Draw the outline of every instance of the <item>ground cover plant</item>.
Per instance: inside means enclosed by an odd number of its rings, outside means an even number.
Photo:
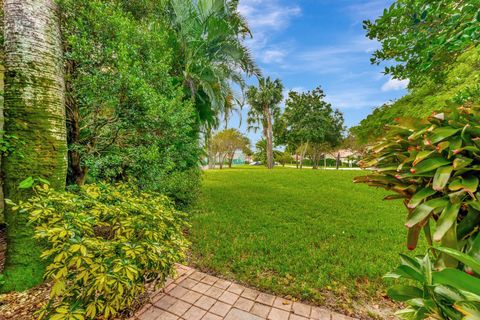
[[[52,283],[50,298],[37,313],[39,319],[66,320],[98,319],[123,318],[129,315],[119,313],[132,308],[143,293],[147,284],[163,285],[167,277],[174,273],[174,264],[183,260],[188,243],[183,234],[183,230],[186,226],[184,214],[174,209],[173,204],[167,197],[152,193],[142,192],[128,184],[120,184],[113,186],[106,184],[92,184],[83,186],[76,192],[58,192],[50,188],[48,184],[34,187],[35,195],[27,201],[21,201],[16,204],[8,200],[14,213],[20,216],[28,216],[29,223],[35,227],[34,238],[41,241],[43,250],[41,256],[48,264],[44,277],[46,281]]]
[[[277,168],[270,172],[262,168],[242,167],[219,171],[212,170],[205,173],[203,195],[198,206],[198,211],[191,219],[192,258],[194,263],[202,269],[210,270],[264,290],[329,306],[341,311],[365,314],[369,312],[359,306],[369,302],[382,303],[385,291],[382,276],[397,264],[399,252],[406,252],[403,208],[400,204],[381,201],[386,194],[383,190],[374,190],[362,185],[353,185],[352,180],[359,172],[355,171],[299,170],[288,168]]]

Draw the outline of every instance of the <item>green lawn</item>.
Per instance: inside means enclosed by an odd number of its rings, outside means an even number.
[[[261,168],[242,167],[233,169],[205,171],[203,194],[192,218],[191,238],[192,242],[192,263],[198,267],[277,294],[287,295],[348,312],[365,313],[360,305],[371,304],[382,304],[385,285],[380,277],[398,265],[398,252],[406,252],[404,222],[405,210],[399,202],[383,201],[384,191],[351,183],[354,176],[364,174],[359,171],[344,171],[304,170],[277,168],[271,171]]]

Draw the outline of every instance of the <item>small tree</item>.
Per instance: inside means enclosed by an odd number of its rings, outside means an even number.
[[[280,109],[279,105],[283,98],[283,85],[279,79],[272,81],[270,77],[266,78],[260,78],[258,87],[251,86],[247,92],[247,100],[250,107],[248,114],[248,121],[250,128],[257,129],[260,125],[263,130],[263,134],[266,144],[266,153],[267,159],[266,163],[268,168],[272,169],[274,165],[273,144],[273,119],[280,113]]]
[[[227,129],[218,133],[213,137],[212,146],[212,152],[218,155],[220,168],[221,170],[226,160],[230,169],[231,168],[235,154],[238,149],[243,151],[249,149],[250,142],[248,138],[242,134],[236,129]]]
[[[322,153],[337,146],[341,143],[344,126],[343,114],[338,110],[334,110],[331,105],[325,101],[325,95],[322,89],[319,87],[311,91],[304,93],[290,92],[286,104],[285,112],[276,120],[275,130],[276,136],[276,142],[279,144],[285,144],[291,148],[295,147],[296,154],[300,156],[300,168],[302,168],[305,155],[308,154],[312,157],[312,162],[315,162],[314,168],[318,168],[318,162]]]
[[[275,160],[279,163],[284,167],[286,166],[284,165],[291,163],[293,158],[291,153],[287,152],[289,151],[280,152],[282,151],[273,152],[275,153]]]

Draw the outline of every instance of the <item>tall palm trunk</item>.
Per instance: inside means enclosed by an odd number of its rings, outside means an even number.
[[[266,149],[267,155],[267,168],[272,169],[274,165],[273,152],[273,134],[272,117],[268,107],[266,107],[264,111],[266,119],[267,124],[266,133],[267,151]]]
[[[48,180],[53,188],[60,190],[65,188],[67,165],[67,152],[65,110],[65,89],[61,37],[57,7],[54,0],[4,0],[5,96],[4,100],[5,114],[5,133],[17,137],[19,141],[15,146],[15,151],[3,160],[4,188],[6,197],[15,201],[21,200],[30,196],[30,190],[17,190],[18,183],[28,177],[41,177]],[[42,275],[41,264],[38,263],[38,251],[32,238],[30,227],[26,226],[23,215],[16,215],[7,209],[6,213],[8,244],[7,259],[5,273],[7,278],[29,273],[37,281],[41,281]],[[13,289],[19,289],[34,283],[18,281]]]

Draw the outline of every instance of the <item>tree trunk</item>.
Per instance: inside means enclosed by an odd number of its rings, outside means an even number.
[[[267,117],[267,128],[266,132],[267,150],[267,166],[270,170],[274,167],[273,150],[273,131],[272,120],[272,116],[269,110],[267,109],[266,108],[265,113]]]
[[[232,168],[232,165],[235,154],[235,152],[231,153],[229,156],[229,160],[228,167],[231,168]]]
[[[65,89],[62,46],[58,10],[55,0],[4,0],[5,96],[4,100],[5,112],[5,133],[17,137],[20,142],[14,146],[16,150],[2,162],[6,197],[14,201],[24,200],[30,196],[32,190],[17,190],[18,184],[27,177],[41,177],[50,181],[51,187],[61,191],[65,188],[67,168],[67,151],[65,105]],[[7,209],[6,214],[8,243],[9,243],[5,273],[7,279],[24,274],[30,274],[36,283],[41,281],[43,271],[38,259],[39,250],[31,236],[30,226],[26,226],[22,215],[17,215]],[[19,281],[14,284],[16,290],[33,284],[31,280],[27,285],[25,278],[25,283]],[[20,248],[29,248],[30,252],[23,252]]]
[[[0,140],[3,140],[4,136],[3,134],[4,126],[4,70],[4,58],[5,60],[4,51],[4,43],[3,39],[4,31],[4,27],[3,0],[0,0],[0,94]],[[5,210],[3,188],[3,177],[4,176],[0,175],[0,229],[5,222],[4,211]],[[0,168],[2,159],[0,155]]]
[[[336,162],[336,170],[339,170],[340,160],[340,153],[337,153]]]

